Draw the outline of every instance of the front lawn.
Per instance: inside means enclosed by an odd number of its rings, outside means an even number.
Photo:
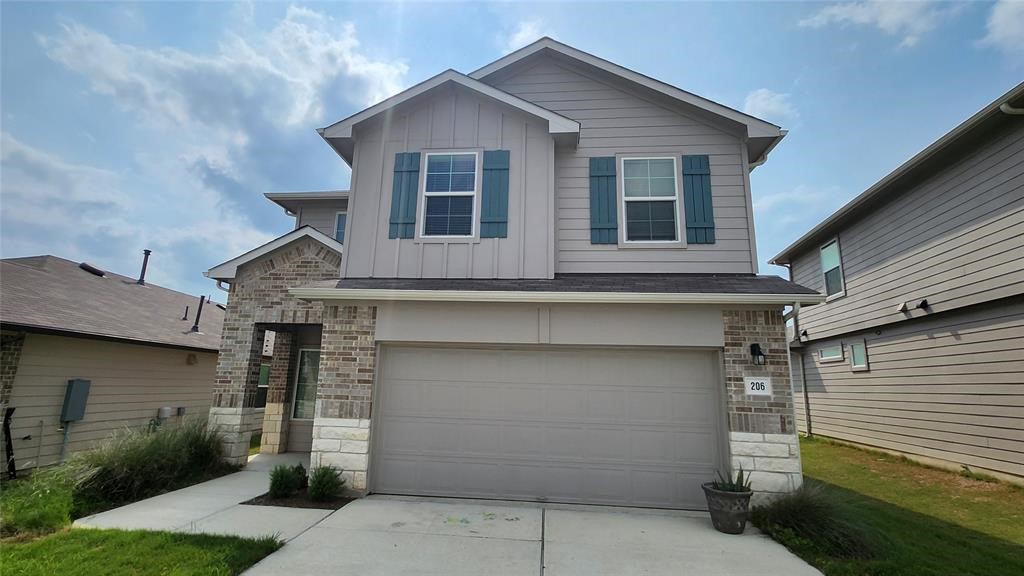
[[[4,574],[17,574],[23,576],[48,576],[54,574],[73,574],[77,576],[108,575],[112,576],[181,575],[201,574],[206,575],[237,575],[279,548],[281,544],[274,538],[250,539],[233,537],[159,532],[86,529],[69,529],[27,542],[5,541],[0,546],[0,565]]]
[[[830,576],[875,575],[967,575],[1024,574],[1024,489],[1007,484],[970,478],[956,473],[920,466],[903,459],[880,453],[862,450],[818,439],[802,439],[801,445],[804,473],[811,483],[822,484],[840,519],[856,528],[870,542],[874,552],[871,558],[836,558],[824,553],[816,542],[788,542],[791,549]]]

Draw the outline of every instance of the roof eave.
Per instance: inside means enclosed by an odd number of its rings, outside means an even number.
[[[297,287],[289,289],[289,293],[300,299],[311,301],[419,301],[444,302],[536,303],[572,303],[617,304],[641,303],[648,304],[765,304],[790,305],[797,303],[805,306],[823,303],[825,298],[822,294],[747,294],[725,293],[664,293],[520,291],[446,290],[373,289],[333,288],[327,287]]]
[[[1002,104],[1020,98],[1024,98],[1024,82],[1022,82],[958,125],[937,140],[889,173],[869,188],[847,203],[777,254],[768,263],[775,265],[782,265],[791,263],[794,256],[805,251],[807,246],[812,245],[814,239],[824,235],[860,208],[876,198],[884,191],[927,161],[946,150],[962,138],[967,136],[975,128],[995,114],[1003,114],[998,110]]]

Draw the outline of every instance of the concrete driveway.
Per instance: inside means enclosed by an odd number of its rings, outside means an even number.
[[[450,576],[487,574],[545,576],[646,574],[650,575],[754,575],[821,576],[819,572],[777,544],[750,528],[743,536],[729,536],[715,532],[706,514],[613,508],[583,507],[374,496],[353,502],[320,521],[244,574],[250,575],[355,574],[366,575],[434,574]]]

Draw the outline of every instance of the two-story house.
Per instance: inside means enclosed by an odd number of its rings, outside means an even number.
[[[822,295],[778,277],[757,275],[749,175],[785,135],[781,128],[549,39],[543,39],[467,75],[449,70],[318,132],[352,170],[350,191],[267,195],[296,218],[296,230],[206,273],[231,287],[211,417],[240,461],[248,444],[257,353],[266,330],[277,333],[263,433],[263,450],[311,450],[311,463],[340,466],[356,489],[370,492],[703,509],[700,483],[734,467],[752,471],[756,491],[787,492],[802,482],[782,307],[820,303]]]
[[[797,415],[801,430],[905,454],[918,460],[958,468],[962,466],[1020,477],[1024,476],[1024,257],[1024,84],[1020,84],[906,162],[781,252],[772,262],[789,266],[792,280],[827,294],[827,303],[803,311],[795,322],[794,379],[798,392]]]

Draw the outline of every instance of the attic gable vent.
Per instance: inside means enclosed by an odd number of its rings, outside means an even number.
[[[101,277],[105,277],[105,272],[97,267],[90,264],[86,262],[79,263],[80,268],[94,275]]]

